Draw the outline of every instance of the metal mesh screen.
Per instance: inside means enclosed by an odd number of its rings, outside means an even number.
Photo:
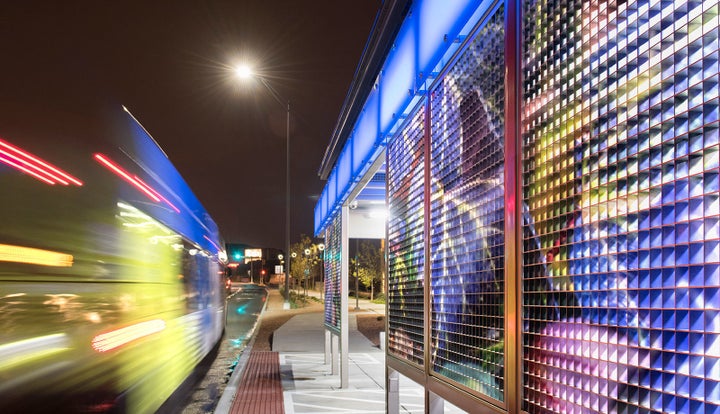
[[[425,127],[425,108],[421,107],[399,134],[387,146],[387,187],[389,215],[388,227],[388,352],[395,356],[417,364],[423,364],[424,356],[424,277],[425,259],[424,215],[425,195],[424,189],[425,175],[425,147],[424,143]]]
[[[524,408],[530,412],[619,412],[720,413],[720,216],[718,169],[718,3],[714,1],[564,1],[524,1],[522,72],[524,77],[522,132],[524,234],[523,303],[524,328],[523,364]]]
[[[325,266],[325,280],[324,291],[325,295],[324,314],[324,322],[327,327],[334,330],[339,333],[341,328],[341,302],[342,264],[341,259],[342,239],[341,216],[338,213],[326,230],[328,238],[326,242],[324,266]]]
[[[431,124],[430,163],[430,266],[432,354],[431,369],[434,373],[497,400],[504,399],[504,191],[503,187],[504,33],[504,12],[501,6],[491,16],[430,97]]]

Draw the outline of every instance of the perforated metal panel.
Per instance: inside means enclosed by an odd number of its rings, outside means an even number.
[[[524,318],[523,377],[524,408],[530,412],[623,412],[720,413],[720,215],[718,169],[718,3],[714,1],[525,1],[523,44],[523,171],[524,225],[523,314]]]
[[[342,254],[342,239],[341,216],[337,214],[332,223],[326,230],[327,234],[326,247],[324,252],[325,258],[324,262],[325,268],[325,280],[324,291],[325,295],[324,314],[324,322],[327,327],[339,334],[341,327],[341,296],[342,292],[341,288],[342,278]]]
[[[410,121],[387,146],[387,187],[389,216],[387,228],[388,232],[388,329],[388,352],[397,357],[418,364],[423,364],[424,352],[424,275],[425,265],[424,208],[426,199],[424,190],[425,176],[425,108],[421,107],[412,117]]]
[[[430,266],[432,355],[431,368],[434,374],[498,400],[504,399],[504,191],[503,187],[504,35],[504,12],[501,6],[491,16],[430,97],[431,124],[430,149]]]

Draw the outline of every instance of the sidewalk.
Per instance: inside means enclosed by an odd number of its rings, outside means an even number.
[[[359,299],[359,310],[355,310],[355,301],[351,298],[349,320],[349,387],[340,389],[340,374],[332,375],[330,364],[324,365],[324,347],[325,333],[323,308],[318,306],[316,312],[297,314],[274,332],[272,349],[273,354],[277,353],[283,393],[284,412],[289,414],[302,413],[385,413],[385,352],[374,345],[361,333],[357,330],[356,315],[361,314],[385,315],[385,304],[373,304],[367,300]],[[252,343],[243,354],[222,398],[215,413],[236,413],[242,411],[232,401],[239,389],[247,389],[245,382],[261,383],[258,378],[252,379],[246,372],[244,376],[240,371],[246,371],[252,348]],[[265,315],[277,312],[293,312],[283,309],[283,299],[277,289],[270,289],[267,303],[260,322]],[[244,398],[278,398],[264,396],[264,386],[253,395],[243,394]],[[318,295],[317,291],[307,293]]]

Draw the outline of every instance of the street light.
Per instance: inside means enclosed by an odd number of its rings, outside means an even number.
[[[278,92],[266,81],[264,77],[253,71],[252,68],[246,65],[241,65],[235,68],[236,75],[242,79],[246,79],[253,78],[257,79],[269,90],[271,94],[281,106],[285,106],[285,102],[287,103],[286,132],[286,224],[285,230],[286,246],[286,255],[290,250],[290,115],[291,109],[289,100],[283,100]],[[290,309],[289,296],[290,259],[287,263],[285,282],[285,301],[282,309]]]
[[[290,267],[290,265],[293,259],[296,259],[297,255],[295,252],[291,252],[293,253],[290,253],[290,257],[288,260],[288,270]],[[297,280],[294,280],[293,284],[295,287],[296,293],[297,291]],[[288,296],[289,294],[289,289],[288,291]]]
[[[317,246],[320,253],[319,255],[320,259],[320,276],[322,285],[321,288],[321,300],[323,299],[324,287],[325,287],[324,276],[325,269],[324,268],[324,252],[325,246],[322,242]]]
[[[279,254],[278,253],[277,258],[282,267],[284,268],[285,263],[283,254]],[[287,279],[287,275],[285,275],[285,279]],[[283,280],[283,284],[285,283]]]
[[[303,251],[306,257],[305,264],[305,269],[303,277],[303,287],[304,295],[307,296],[307,288],[309,271],[307,261],[308,260],[311,253],[311,249],[307,248]]]

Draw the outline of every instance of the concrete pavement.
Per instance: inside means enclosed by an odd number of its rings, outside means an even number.
[[[349,387],[342,389],[339,374],[332,375],[332,365],[324,363],[324,342],[325,338],[324,317],[321,306],[316,312],[297,314],[274,332],[272,350],[279,353],[285,413],[385,413],[385,353],[357,330],[356,316],[360,314],[385,315],[385,305],[360,299],[359,310],[353,310],[349,315]],[[237,372],[233,374],[215,412],[223,414],[229,412],[243,366],[252,348],[252,340],[238,363]],[[275,312],[291,312],[283,309],[283,299],[277,289],[270,289],[267,303],[263,314]],[[409,401],[417,400],[419,404],[405,404],[409,409],[403,412],[422,412],[422,390],[417,387],[409,387]],[[350,300],[350,307],[355,308],[355,300]],[[319,295],[316,291],[308,295]]]
[[[289,414],[298,413],[385,413],[385,352],[378,348],[357,330],[356,315],[361,314],[385,315],[385,304],[373,304],[367,300],[359,300],[360,310],[351,312],[348,319],[349,327],[349,388],[340,389],[340,374],[332,375],[331,364],[324,364],[324,343],[325,337],[324,316],[322,312],[299,314],[295,316],[275,331],[272,350],[280,352],[281,375],[283,382],[285,412]],[[275,290],[274,294],[281,300],[279,293]],[[275,298],[271,298],[269,309]],[[309,295],[317,295],[315,291]]]

